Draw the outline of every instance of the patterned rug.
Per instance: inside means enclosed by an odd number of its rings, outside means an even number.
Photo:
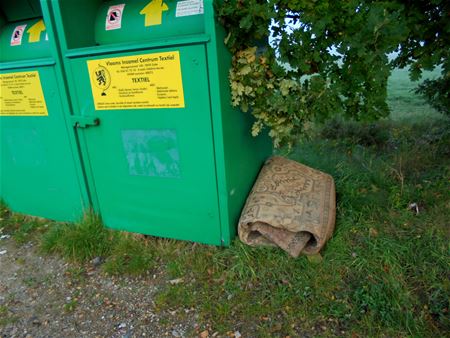
[[[335,223],[336,203],[335,185],[333,178],[329,175],[296,162],[285,158],[276,156],[271,158],[265,163],[247,200],[240,218],[238,229],[240,239],[245,243],[253,246],[260,245],[278,246],[294,257],[298,257],[302,253],[308,255],[317,254],[322,248],[333,233]]]

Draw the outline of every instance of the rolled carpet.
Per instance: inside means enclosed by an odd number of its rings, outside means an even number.
[[[294,257],[298,257],[301,253],[312,255],[319,252],[331,236],[335,227],[336,204],[335,184],[331,176],[322,172],[283,157],[275,156],[266,161],[248,197],[239,221],[238,230],[241,241],[252,246],[263,245],[278,246]]]

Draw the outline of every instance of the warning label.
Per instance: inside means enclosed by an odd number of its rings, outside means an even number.
[[[38,71],[33,71],[31,72],[25,72],[4,74],[0,74],[0,116],[47,116],[48,114],[46,103],[44,97]]]
[[[105,29],[108,30],[120,29],[121,27],[123,13],[125,5],[126,4],[120,4],[118,5],[110,6],[107,12]]]
[[[177,4],[176,11],[176,17],[180,17],[197,15],[204,14],[204,7],[203,0],[187,0],[183,1],[179,1]]]
[[[159,53],[87,61],[93,98],[96,110],[138,109],[175,108],[184,108],[184,96],[179,51]]]
[[[27,25],[21,25],[16,27],[15,28],[11,37],[10,45],[13,46],[21,45],[22,44],[22,40],[24,33],[25,29]]]

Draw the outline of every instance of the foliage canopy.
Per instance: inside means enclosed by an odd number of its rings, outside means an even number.
[[[387,80],[392,70],[397,67],[409,67],[411,80],[418,80],[423,70],[432,70],[437,66],[441,66],[441,76],[437,79],[423,83],[418,90],[440,111],[449,114],[450,104],[449,92],[450,64],[449,60],[450,24],[450,6],[448,1],[394,0],[387,1],[367,0],[351,0],[343,1],[321,0],[223,0],[217,7],[219,18],[229,33],[225,41],[234,55],[230,77],[233,103],[244,111],[250,111],[257,118],[252,130],[253,136],[258,134],[266,127],[276,146],[292,143],[303,130],[308,121],[323,120],[332,115],[340,114],[356,120],[372,120],[387,116],[390,112],[386,102],[387,94]],[[265,48],[270,40],[270,48]]]

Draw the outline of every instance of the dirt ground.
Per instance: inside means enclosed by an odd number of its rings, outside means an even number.
[[[24,337],[29,338],[52,337],[119,337],[123,338],[140,337],[185,337],[196,336],[202,332],[196,323],[197,317],[193,310],[187,317],[189,321],[179,322],[177,311],[191,311],[186,309],[170,311],[166,313],[156,311],[154,299],[157,290],[169,282],[160,274],[150,275],[144,278],[135,279],[128,277],[110,277],[101,272],[98,262],[91,262],[90,266],[82,268],[69,264],[56,257],[41,256],[32,242],[19,246],[12,238],[2,238],[0,242],[0,338]]]

